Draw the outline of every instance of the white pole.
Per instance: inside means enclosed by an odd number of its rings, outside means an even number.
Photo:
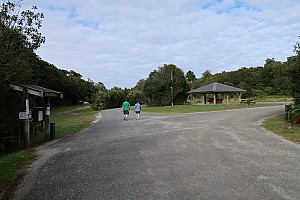
[[[50,139],[50,97],[47,97],[46,107],[45,120],[45,139],[48,140]]]
[[[227,93],[227,105],[229,105],[229,95]]]
[[[25,96],[26,94],[25,107],[26,105],[25,109],[27,118],[26,117],[25,124],[25,129],[26,143],[26,147],[29,148],[30,146],[30,131],[29,116],[29,103],[28,94],[26,90],[26,92]]]
[[[173,97],[173,71],[171,71],[171,83],[172,81],[171,85],[172,83],[171,90],[172,102],[172,106],[174,106]]]

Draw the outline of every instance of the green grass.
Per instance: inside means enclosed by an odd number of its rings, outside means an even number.
[[[257,97],[254,99],[258,102],[292,102],[293,100],[293,98],[292,97],[282,96],[263,96],[261,97]]]
[[[14,179],[15,181],[19,174],[20,175],[27,165],[27,164],[32,162],[37,156],[34,151],[34,150],[30,149],[32,150],[24,150],[13,153],[0,158],[0,200],[2,195],[1,195],[5,188],[6,190],[14,183],[13,181]]]
[[[273,132],[278,135],[282,136],[282,137],[294,142],[299,143],[300,143],[300,125],[299,123],[292,127],[291,126],[291,122],[288,121],[284,119],[284,115],[282,114],[283,115],[278,115],[274,117],[266,119],[264,123],[263,122],[263,127]]]
[[[157,107],[151,107],[143,106],[142,111],[145,112],[159,114],[177,114],[184,113],[203,112],[209,111],[226,110],[236,109],[251,108],[258,107],[275,106],[272,104],[261,104],[247,105],[233,104],[227,105],[221,104],[223,105],[177,105],[173,106]]]
[[[58,138],[77,132],[86,128],[90,125],[92,121],[96,119],[95,115],[99,113],[99,111],[92,110],[90,106],[70,106],[68,107],[63,107],[53,108],[51,111],[50,119],[51,123],[55,123],[55,137]],[[44,142],[45,138],[45,133],[42,131],[32,135],[31,140],[32,144],[39,144]]]
[[[55,122],[56,136],[57,138],[62,137],[81,130],[90,126],[91,122],[97,118],[95,118],[96,114],[100,111],[96,111],[92,110],[90,106],[82,106],[75,109],[73,108],[65,109],[67,108],[57,109],[55,109],[51,112],[53,113],[51,117],[51,123]]]

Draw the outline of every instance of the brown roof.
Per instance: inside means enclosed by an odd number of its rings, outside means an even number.
[[[30,94],[37,96],[44,97],[58,97],[63,98],[63,94],[60,92],[46,88],[35,85],[21,84],[18,85],[14,84],[10,84],[10,87],[15,90],[23,92],[25,90]]]

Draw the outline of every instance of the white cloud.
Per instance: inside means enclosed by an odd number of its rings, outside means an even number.
[[[192,69],[199,78],[204,71],[208,69],[215,73],[223,71],[235,70],[242,67],[262,66],[267,58],[274,58],[285,62],[287,56],[293,55],[293,46],[298,40],[300,24],[298,21],[300,6],[297,0],[276,1],[272,0],[214,0],[153,0],[149,1],[143,0],[122,0],[108,1],[104,0],[70,1],[46,0],[41,1],[25,0],[26,4],[39,6],[39,11],[45,14],[42,31],[47,41],[37,52],[42,59],[58,67],[68,70],[72,69],[95,82],[103,82],[108,89],[114,86],[131,88],[135,86],[139,79],[148,77],[149,73],[159,66],[171,63],[175,64],[185,72]]]

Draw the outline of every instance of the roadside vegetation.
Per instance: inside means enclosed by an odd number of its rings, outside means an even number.
[[[25,173],[26,168],[37,156],[33,149],[28,149],[30,150],[24,150],[16,152],[0,158],[0,199],[6,199],[13,190],[15,186],[19,183]]]
[[[277,95],[273,96],[265,96],[255,97],[255,101],[260,102],[293,102],[294,99],[292,97],[288,96],[282,96]]]
[[[299,123],[294,125],[295,126],[291,126],[291,122],[284,119],[284,114],[283,114],[272,117],[265,120],[262,126],[268,130],[271,131],[276,134],[281,136],[286,139],[300,144],[300,125]]]

